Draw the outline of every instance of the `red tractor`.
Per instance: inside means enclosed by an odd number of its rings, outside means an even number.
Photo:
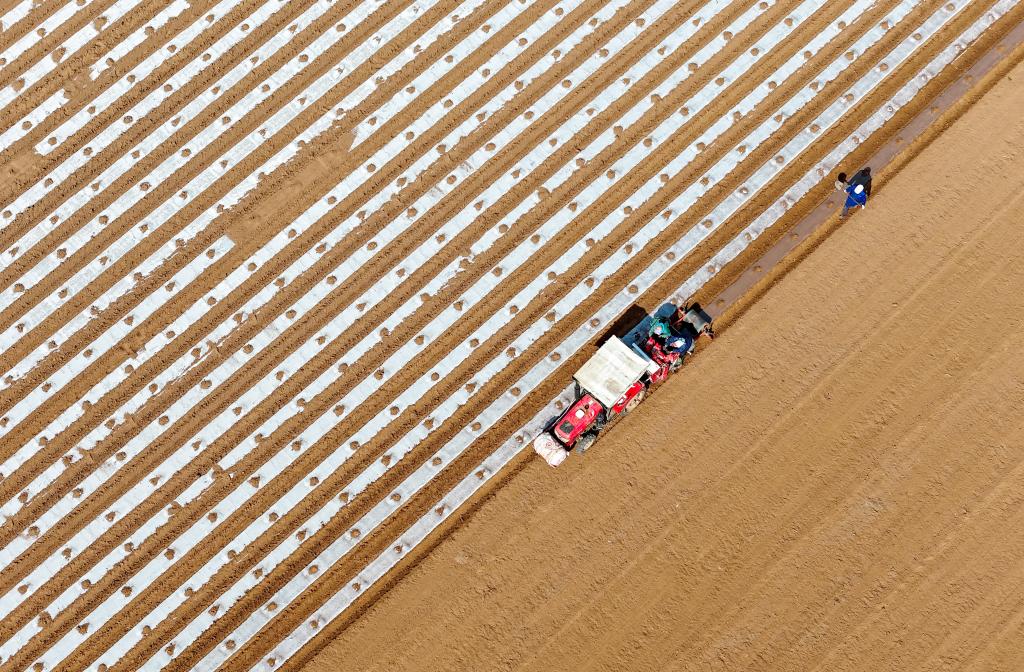
[[[572,449],[582,454],[595,442],[598,434],[607,422],[634,409],[643,399],[651,386],[662,381],[681,366],[685,355],[693,351],[697,339],[702,333],[712,336],[711,319],[697,303],[692,306],[679,308],[669,305],[641,322],[623,338],[613,336],[603,343],[595,354],[574,374],[576,394],[574,402],[559,416],[553,419],[533,442],[534,450],[552,466],[559,465]]]

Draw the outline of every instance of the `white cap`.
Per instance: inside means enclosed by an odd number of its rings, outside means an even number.
[[[857,184],[855,188],[854,193],[860,194],[860,193],[864,191],[864,186],[860,184]]]

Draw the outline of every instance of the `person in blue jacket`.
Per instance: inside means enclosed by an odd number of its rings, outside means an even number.
[[[844,189],[847,195],[841,215],[841,217],[846,217],[849,211],[853,208],[859,207],[863,208],[866,207],[867,195],[864,184],[851,184]]]
[[[854,186],[860,184],[864,186],[865,197],[870,198],[872,185],[871,167],[864,167],[859,171],[849,180],[848,185]]]

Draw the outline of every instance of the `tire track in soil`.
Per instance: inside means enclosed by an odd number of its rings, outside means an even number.
[[[1005,624],[996,631],[986,643],[960,661],[961,669],[977,672],[981,670],[992,670],[992,661],[996,661],[1001,666],[995,669],[1011,670],[1018,653],[1018,643],[1024,631],[1024,609],[1018,604],[1012,614],[1006,618]],[[981,656],[987,652],[988,656]]]
[[[386,547],[390,542],[381,542],[379,546],[365,551],[349,565],[353,570],[348,573],[348,577],[354,576],[357,571]],[[419,515],[429,510],[430,506],[426,505],[413,514],[407,514],[400,520],[389,521],[381,527],[387,529],[402,529]],[[310,604],[319,604],[325,596],[332,594],[333,589],[324,589],[303,602]],[[488,453],[490,449],[484,448],[475,458],[463,460],[471,466],[475,466],[481,457]],[[447,477],[447,486],[451,486],[470,470],[464,470],[457,475]],[[298,568],[304,567],[304,563],[312,560],[313,555],[311,554],[296,562]],[[460,426],[460,422],[468,421],[472,416],[467,413],[462,419],[454,422],[453,427]],[[440,485],[432,489],[433,493],[446,491]],[[508,383],[499,383],[494,387],[498,390],[503,389]],[[348,579],[338,581],[335,588],[342,586]],[[289,626],[282,626],[281,632],[289,632]],[[274,636],[269,636],[266,641],[277,641]],[[574,368],[577,364],[565,367],[569,369]],[[919,60],[924,57],[917,56],[914,61]],[[333,530],[335,538],[339,530]],[[891,89],[896,85],[886,85]],[[449,474],[454,470],[450,470],[445,473]],[[882,141],[876,141],[879,145]],[[515,425],[511,421],[509,425]]]
[[[942,597],[931,602],[927,612],[918,616],[915,622],[918,632],[927,632],[931,627],[947,628],[954,631],[942,640],[937,650],[922,652],[923,664],[933,668],[946,661],[954,661],[962,669],[967,669],[966,664],[999,639],[987,636],[990,632],[1002,633],[1018,618],[1024,604],[1020,597],[1023,581],[1021,564],[1015,561],[1021,556],[1020,540],[1004,533],[1008,529],[1019,529],[1020,521],[1010,517],[1013,513],[1020,519],[1020,499],[1000,492],[1005,500],[986,504],[984,513],[996,519],[996,523],[990,523],[978,530],[986,521],[973,524],[971,533],[973,543],[969,548],[958,547],[949,551],[944,559],[952,567],[959,568],[956,572],[949,571],[931,578],[929,587]],[[977,582],[985,582],[979,599],[965,599],[962,591],[948,590],[942,592],[936,584],[941,580],[943,586],[969,586],[978,591]],[[981,570],[971,564],[984,554],[995,557],[1000,566],[987,565]],[[1000,485],[1003,490],[1007,489],[1006,480],[1020,490],[1021,484],[1009,479],[1020,476],[1014,471]],[[962,616],[966,611],[970,616],[960,621],[950,622],[949,614]],[[1007,432],[1009,439],[1018,444],[1021,439],[1012,432]],[[980,515],[972,509],[969,519],[972,523]],[[997,580],[1010,585],[990,585]],[[991,544],[991,539],[999,539],[995,548]],[[985,529],[998,524],[997,529]]]

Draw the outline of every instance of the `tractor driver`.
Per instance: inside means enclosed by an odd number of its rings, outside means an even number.
[[[692,348],[695,337],[685,330],[681,333],[671,327],[668,320],[663,317],[655,317],[652,323],[648,333],[650,339],[654,340],[662,351],[667,355],[679,354],[684,355]]]

